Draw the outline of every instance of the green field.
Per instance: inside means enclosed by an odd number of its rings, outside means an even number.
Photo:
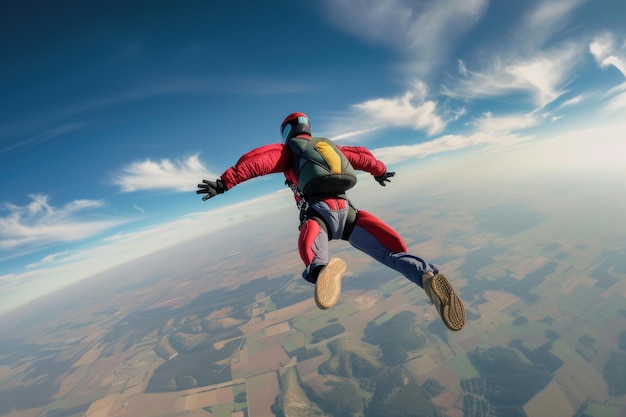
[[[379,289],[383,294],[387,294],[395,291],[400,288],[401,288],[406,285],[407,285],[408,281],[404,278],[398,278],[387,282],[386,283],[379,287]]]
[[[578,285],[568,296],[562,295],[555,297],[558,305],[578,314],[583,317],[586,317],[596,309],[604,300],[601,296],[604,290],[594,287],[589,287],[582,285]]]
[[[239,395],[243,394],[247,392],[245,383],[241,383],[243,384],[237,384],[232,386],[232,391],[235,402],[233,406],[233,411],[238,411],[242,410],[248,406],[247,401],[237,402],[236,400],[238,395]]]
[[[230,417],[232,416],[233,408],[233,403],[231,402],[225,402],[227,403],[222,403],[212,406],[212,413],[213,417]]]
[[[478,372],[471,363],[467,355],[463,354],[464,355],[453,356],[448,362],[460,379],[465,379],[476,378],[480,376]]]
[[[294,332],[289,334],[281,339],[281,344],[286,352],[290,353],[304,346],[305,346],[306,340],[302,332]]]
[[[593,403],[589,403],[585,410],[585,414],[594,417],[619,417],[621,411],[620,407],[597,404]]]

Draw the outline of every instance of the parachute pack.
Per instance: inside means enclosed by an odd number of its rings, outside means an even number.
[[[295,169],[300,189],[304,195],[323,194],[332,194],[343,193],[354,186],[357,180],[353,167],[344,155],[331,140],[324,138],[302,138],[296,137],[290,139],[287,144],[294,156]]]

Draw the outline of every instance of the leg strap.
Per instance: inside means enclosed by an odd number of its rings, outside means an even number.
[[[348,201],[349,206],[349,210],[346,222],[342,236],[342,239],[348,241],[355,227],[358,214],[358,211],[354,207],[350,201]]]
[[[306,218],[314,221],[318,223],[321,229],[328,235],[328,228],[325,221],[313,210],[309,209],[307,213]]]

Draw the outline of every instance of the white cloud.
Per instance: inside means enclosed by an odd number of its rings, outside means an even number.
[[[615,67],[626,78],[626,45],[617,46],[614,36],[610,33],[604,33],[598,36],[589,44],[589,50],[598,64],[604,68],[611,66]]]
[[[597,63],[601,68],[614,67],[626,78],[626,42],[619,46],[617,44],[614,35],[609,32],[596,36],[589,46],[589,51],[592,55]],[[624,83],[608,91],[607,97],[609,97],[604,110],[614,111],[626,109],[626,83]]]
[[[413,76],[424,77],[440,66],[452,46],[460,36],[477,23],[486,10],[488,0],[451,0],[447,1],[429,0],[416,1],[412,0],[345,0],[339,1],[327,0],[325,4],[329,14],[329,19],[341,29],[368,41],[390,46],[404,54],[405,59],[410,62],[410,69]]]
[[[123,219],[103,220],[81,219],[79,214],[87,209],[100,208],[105,204],[100,200],[75,200],[59,208],[52,206],[45,195],[36,194],[30,196],[32,200],[29,204],[22,206],[6,203],[3,208],[9,214],[0,218],[0,249],[4,250],[18,248],[27,245],[43,245],[54,242],[64,242],[79,241],[103,232],[128,221]]]
[[[470,69],[465,61],[459,60],[458,70],[462,77],[447,84],[441,89],[444,94],[453,97],[468,99],[505,96],[512,93],[527,93],[532,99],[532,105],[542,108],[555,100],[561,95],[566,84],[570,81],[578,63],[584,56],[584,47],[572,41],[561,41],[550,44],[557,34],[564,29],[572,14],[586,0],[552,0],[540,2],[529,13],[522,17],[518,25],[512,27],[510,33],[502,33],[486,51],[480,56],[485,58],[479,63],[474,64],[475,69]]]
[[[444,64],[450,50],[457,40],[481,19],[486,9],[488,0],[450,0],[445,2],[432,0],[415,1],[411,0],[392,0],[383,2],[374,0],[325,1],[329,19],[340,28],[364,40],[389,46],[402,54],[407,79],[411,80],[407,89],[396,97],[374,98],[352,105],[353,115],[339,123],[342,127],[359,125],[363,129],[369,130],[384,127],[406,127],[417,130],[422,130],[432,135],[442,132],[446,123],[437,106],[437,102],[426,97],[426,85],[419,80],[428,78]],[[335,128],[336,136],[352,135]]]
[[[504,161],[513,159],[517,161],[524,160],[530,169],[540,168],[553,172],[557,169],[567,167],[586,171],[586,175],[599,169],[614,170],[626,175],[626,122],[619,117],[612,121],[603,119],[582,129],[578,128],[548,136],[521,135],[513,132],[498,134],[497,129],[490,131],[478,131],[469,135],[445,135],[431,141],[414,145],[378,148],[372,151],[376,157],[388,164],[392,164],[446,152],[474,148],[482,153],[480,158],[487,164],[492,162],[507,165]],[[506,155],[505,159],[487,157],[486,152],[497,152],[497,155]],[[525,117],[519,116],[519,123],[523,125]],[[515,123],[502,123],[502,125],[513,127]]]
[[[26,265],[26,268],[29,269],[38,268],[51,263],[60,258],[67,256],[70,253],[67,251],[61,251],[63,252],[54,253],[46,256],[39,261],[38,262]]]
[[[457,61],[458,67],[458,72],[463,76],[467,76],[468,74],[468,72],[466,64],[462,59],[458,59]]]
[[[198,154],[191,156],[184,160],[177,160],[172,162],[168,159],[162,159],[159,161],[154,161],[150,159],[134,162],[127,166],[121,169],[120,173],[114,175],[114,183],[121,187],[122,191],[127,192],[131,192],[143,190],[155,190],[166,189],[178,191],[189,191],[195,189],[196,185],[200,179],[217,177],[216,175],[207,170],[199,160]]]
[[[430,135],[441,132],[445,126],[445,123],[437,112],[437,102],[426,99],[427,93],[424,83],[414,83],[413,89],[405,93],[401,97],[372,99],[352,106],[364,123],[397,127],[406,127],[418,130],[424,130]]]
[[[436,0],[390,0],[382,2],[375,0],[349,0],[337,2],[328,0],[325,4],[329,19],[340,28],[365,41],[387,45],[402,54],[406,90],[395,97],[374,98],[352,105],[352,113],[342,119],[329,129],[334,137],[344,138],[353,136],[353,132],[345,133],[345,126],[359,126],[368,131],[379,129],[383,127],[399,127],[425,131],[429,135],[440,133],[445,127],[446,121],[436,101],[427,97],[427,86],[421,81],[436,75],[456,42],[480,20],[488,4],[488,0],[454,0],[443,2]]]
[[[515,114],[497,117],[488,111],[471,122],[475,129],[473,133],[465,135],[444,135],[429,141],[413,145],[386,147],[373,150],[374,155],[387,163],[395,163],[415,158],[421,158],[440,153],[460,150],[475,147],[482,147],[486,149],[502,148],[514,145],[533,139],[533,135],[520,135],[517,131],[533,127],[540,122],[534,114]]]
[[[439,92],[445,96],[465,100],[506,96],[512,94],[526,93],[535,109],[541,109],[561,96],[578,62],[584,55],[584,47],[573,42],[560,42],[547,48],[548,41],[564,28],[572,14],[585,0],[541,1],[512,28],[510,33],[501,35],[496,45],[489,45],[488,54],[478,53],[487,59],[476,69],[472,70],[464,59],[457,58],[458,78],[443,86]],[[467,32],[484,16],[487,1],[450,1],[446,2],[397,0],[381,2],[372,0],[326,2],[332,20],[345,30],[363,39],[384,44],[406,52],[404,58],[409,79],[424,80],[437,73],[458,40],[458,35]],[[446,102],[442,105],[431,95],[427,95],[427,84],[414,80],[406,91],[395,97],[374,98],[351,106],[354,113],[340,124],[364,126],[368,129],[386,127],[398,127],[424,131],[431,136],[442,132],[447,124],[466,114],[466,108],[456,109]]]
[[[572,67],[577,57],[575,49],[571,48],[559,49],[559,55],[549,54],[541,56],[537,56],[527,61],[515,63],[507,67],[505,71],[508,75],[512,76],[513,83],[518,89],[530,91],[535,97],[535,102],[539,107],[543,107],[558,98],[563,93],[559,90]]]
[[[365,129],[361,129],[343,133],[332,136],[332,141],[340,141],[357,137],[362,138],[363,136],[381,129],[385,126],[380,126],[378,127],[374,127]]]
[[[350,112],[346,115],[341,115],[335,118],[328,128],[328,136],[336,140],[344,140],[359,136],[359,140],[363,140],[363,135],[385,128],[406,128],[424,131],[429,135],[437,134],[445,128],[446,121],[444,116],[439,114],[438,103],[428,97],[427,86],[421,82],[414,82],[410,89],[400,96],[389,98],[379,98],[371,99],[352,105]],[[456,113],[448,115],[451,120],[455,120],[465,114],[465,109],[460,109]],[[358,126],[361,128],[345,132],[346,126]]]
[[[456,151],[466,149],[473,147],[483,147],[488,149],[503,148],[533,139],[533,136],[521,136],[513,133],[505,134],[499,134],[495,132],[477,132],[470,135],[445,135],[430,141],[413,145],[386,147],[374,149],[372,152],[377,158],[383,161],[387,164],[392,164],[416,158],[422,158],[427,156],[445,152]]]
[[[518,130],[532,127],[538,124],[537,118],[533,114],[512,115],[496,117],[490,111],[475,120],[474,124],[479,131],[498,134],[499,133],[507,133]]]
[[[522,20],[518,31],[526,43],[539,47],[543,45],[553,37],[557,33],[564,29],[570,21],[571,15],[577,8],[588,0],[547,0],[540,3],[525,16]]]
[[[599,119],[595,123],[590,123],[584,128],[573,128],[535,142],[524,148],[516,151],[517,157],[526,160],[534,167],[540,167],[552,172],[565,167],[571,167],[585,176],[592,175],[601,170],[616,170],[622,177],[626,172],[626,123],[623,118],[615,118],[615,120]],[[619,182],[619,177],[615,177],[615,181]]]
[[[444,86],[442,93],[448,96],[469,99],[504,96],[512,93],[523,92],[527,93],[532,97],[534,106],[541,108],[555,100],[563,93],[562,89],[568,80],[569,76],[582,56],[582,51],[576,44],[560,45],[557,49],[544,52],[534,51],[530,56],[508,55],[493,56],[491,62],[486,68],[476,71],[472,71],[464,67],[465,77],[457,80],[453,84]]]
[[[564,101],[558,106],[558,110],[563,108],[577,105],[581,103],[588,98],[590,94],[581,94],[569,99]]]
[[[608,102],[605,107],[606,110],[614,112],[615,111],[622,110],[626,109],[626,92],[617,95],[611,98]]]
[[[142,214],[142,215],[145,214],[145,210],[141,207],[136,204],[133,204],[133,208],[134,208]]]

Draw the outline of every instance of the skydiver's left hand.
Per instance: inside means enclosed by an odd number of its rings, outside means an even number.
[[[207,194],[201,198],[205,201],[219,194],[224,193],[227,189],[222,180],[219,178],[215,181],[202,180],[203,182],[202,184],[198,184],[198,189],[195,194]]]
[[[383,175],[375,177],[375,180],[382,186],[386,186],[386,182],[390,182],[390,178],[394,176],[395,176],[395,172],[385,172]]]

